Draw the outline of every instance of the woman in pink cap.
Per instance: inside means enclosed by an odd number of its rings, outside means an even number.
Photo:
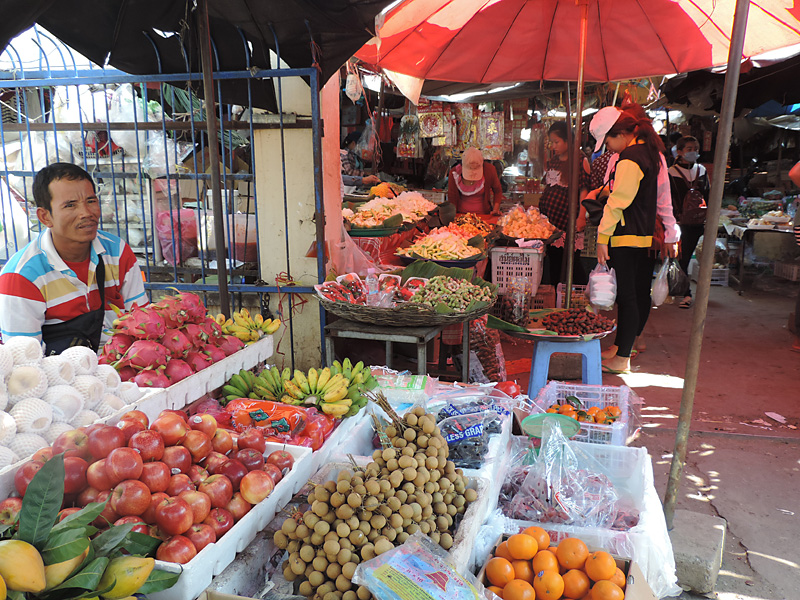
[[[455,206],[457,213],[499,214],[500,204],[504,199],[500,182],[496,171],[490,163],[485,162],[479,149],[472,147],[465,150],[462,157],[462,163],[450,170],[448,185],[448,201]]]

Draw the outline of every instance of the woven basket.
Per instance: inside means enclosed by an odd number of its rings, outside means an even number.
[[[343,302],[334,302],[315,296],[326,310],[342,318],[353,321],[391,327],[407,327],[445,325],[461,323],[475,319],[488,313],[496,301],[496,296],[490,305],[469,312],[450,314],[438,314],[432,308],[416,303],[406,303],[398,307],[386,308],[352,304]]]

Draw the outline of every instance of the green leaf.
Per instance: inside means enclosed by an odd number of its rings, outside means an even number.
[[[90,542],[83,529],[75,529],[58,532],[49,536],[41,552],[45,564],[54,564],[66,561],[76,557],[83,553],[88,547]]]
[[[435,312],[438,314],[451,314],[455,313],[454,309],[450,308],[447,304],[439,302],[434,308]]]
[[[148,594],[153,593],[167,589],[173,586],[178,580],[181,574],[163,571],[154,569],[143,585],[137,590],[137,594]]]
[[[76,574],[55,588],[54,590],[79,588],[91,591],[96,589],[104,572],[106,567],[111,560],[106,557],[97,557]]]
[[[153,554],[158,547],[162,542],[161,540],[146,534],[131,531],[125,538],[119,546],[131,554],[142,555],[144,556]]]
[[[2,539],[3,538],[5,533],[10,530],[13,529],[13,525],[9,524],[0,524],[0,539]]]
[[[44,543],[53,527],[63,502],[64,490],[64,479],[65,475],[63,454],[59,454],[47,461],[35,475],[27,488],[20,513],[18,539],[25,541],[40,549]]]
[[[54,533],[75,527],[83,527],[87,526],[95,520],[102,512],[109,501],[107,498],[105,502],[99,503],[94,502],[88,504],[81,510],[68,516],[58,523],[52,529],[52,533]]]
[[[98,557],[109,556],[118,550],[122,542],[131,531],[135,524],[129,523],[123,525],[113,526],[99,535],[92,541],[92,545]]]
[[[25,594],[22,592],[11,590],[7,590],[7,599],[10,600],[25,600]]]

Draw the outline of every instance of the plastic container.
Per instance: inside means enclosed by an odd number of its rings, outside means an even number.
[[[521,277],[531,281],[531,294],[535,296],[542,277],[542,266],[544,255],[538,249],[530,248],[504,247],[498,247],[491,250],[492,280],[497,286],[497,294],[506,294],[508,285],[514,278]]]
[[[729,284],[729,268],[712,268],[711,282],[710,285],[715,286],[723,286],[727,287]],[[699,261],[692,259],[689,265],[689,273],[690,277],[693,281],[697,281],[699,276],[700,270]]]
[[[257,240],[258,236],[256,215],[250,214],[237,213],[225,215],[225,243],[229,256],[231,241],[234,245],[233,257],[236,261],[245,262],[258,262],[258,251]],[[214,230],[214,218],[209,209],[204,212],[198,211],[196,215],[198,226],[200,251],[210,260],[215,260],[217,256],[216,240]]]
[[[800,281],[800,264],[796,264],[783,262],[775,262],[774,275],[794,282],[796,281]]]

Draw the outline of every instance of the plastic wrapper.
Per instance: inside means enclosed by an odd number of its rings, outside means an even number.
[[[487,327],[488,316],[484,316],[473,320],[469,323],[470,341],[470,347],[476,356],[482,369],[483,377],[471,378],[469,380],[479,383],[487,383],[506,380],[506,374],[505,359],[498,330]],[[471,356],[470,364],[474,364]]]
[[[484,596],[484,588],[471,573],[462,576],[451,562],[447,554],[424,534],[417,532],[408,538],[405,543],[358,566],[353,577],[353,584],[367,587],[374,597],[380,600],[482,600]]]
[[[400,372],[384,367],[374,366],[369,368],[378,382],[378,386],[395,410],[404,411],[416,404],[427,400],[430,391],[435,385],[436,379],[422,375],[413,375],[408,371]]]
[[[669,294],[669,284],[667,276],[669,264],[669,260],[665,260],[653,284],[651,291],[652,302],[656,306],[660,306],[666,299]]]
[[[252,400],[242,398],[231,401],[225,406],[225,410],[231,414],[231,425],[239,431],[255,426],[273,431],[280,434],[286,433],[293,435],[300,433],[306,426],[308,418],[306,412],[301,408],[277,402]]]
[[[198,256],[198,236],[197,221],[194,210],[189,209],[174,210],[158,212],[156,216],[156,230],[164,259],[172,265],[181,264],[189,258]],[[177,226],[180,220],[180,227]]]
[[[669,295],[679,297],[686,296],[690,289],[690,279],[677,260],[678,259],[669,259],[669,263],[667,269],[667,279],[669,287]]]
[[[617,290],[616,275],[614,269],[598,263],[589,275],[586,293],[590,303],[595,307],[604,310],[611,310],[615,304]]]
[[[192,144],[184,142],[177,142],[170,138],[166,138],[160,135],[153,135],[147,141],[147,156],[141,163],[148,176],[152,179],[175,173],[182,169],[181,165],[184,160],[195,148]]]
[[[503,426],[499,416],[493,410],[481,413],[463,414],[446,418],[438,423],[441,432],[448,444],[449,450],[449,458],[460,468],[478,469],[484,464],[489,445],[489,435],[494,434],[499,434]]]
[[[147,112],[146,105],[138,96],[129,82],[121,85],[113,92],[109,106],[108,118],[110,122],[130,123],[145,120]],[[115,131],[112,137],[115,143],[122,147],[126,155],[134,156],[145,151],[147,142],[147,131],[141,129],[138,133],[134,131]],[[139,103],[135,106],[135,101]]]

